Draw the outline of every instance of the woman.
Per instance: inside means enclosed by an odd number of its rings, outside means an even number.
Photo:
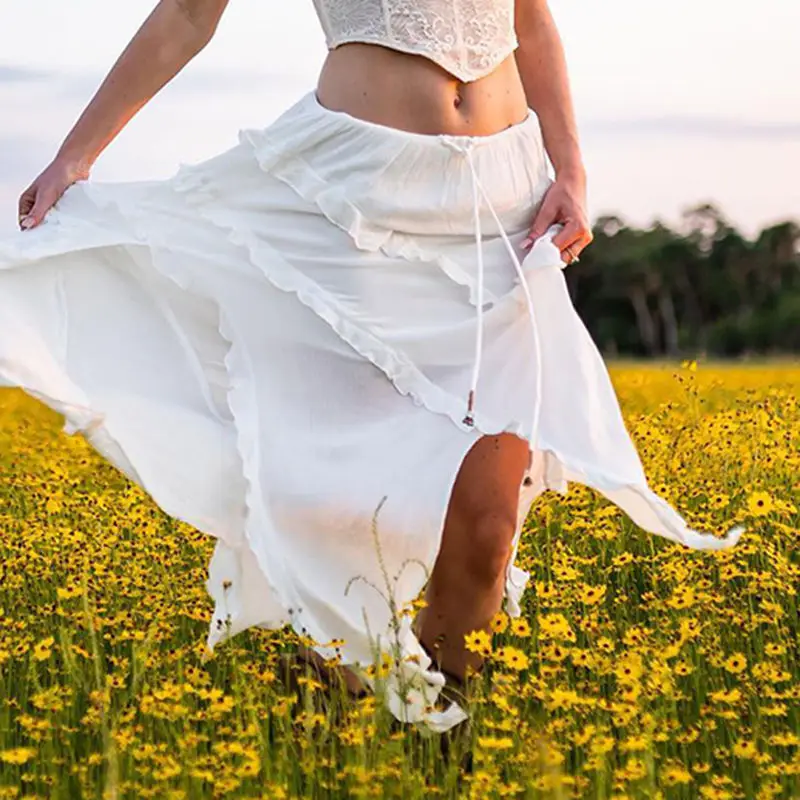
[[[732,547],[742,530],[721,539],[689,530],[681,517],[649,489],[600,356],[570,304],[561,271],[591,242],[585,207],[585,179],[560,41],[545,0],[352,0],[315,0],[330,50],[317,87],[263,131],[242,131],[237,147],[164,181],[106,185],[87,181],[92,164],[129,119],[211,39],[227,0],[162,0],[118,61],[52,162],[20,198],[20,234],[0,245],[0,383],[22,387],[66,416],[65,431],[83,433],[98,451],[143,487],[165,511],[218,538],[207,585],[216,605],[208,645],[253,625],[275,628],[288,622],[314,640],[306,659],[336,666],[353,694],[380,683],[368,666],[376,654],[393,654],[381,683],[394,716],[444,732],[466,717],[462,708],[439,697],[445,681],[456,685],[482,660],[464,648],[464,633],[486,627],[502,604],[515,616],[528,574],[513,564],[523,523],[534,497],[548,488],[564,492],[570,479],[596,488],[649,531],[694,548]],[[427,606],[412,625],[405,608],[426,587]]]

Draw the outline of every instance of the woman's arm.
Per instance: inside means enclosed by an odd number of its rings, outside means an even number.
[[[102,152],[137,112],[165,85],[211,40],[229,0],[161,0],[123,52],[63,143],[53,161],[23,194],[19,203],[20,226],[24,229],[35,227],[70,184],[88,176],[91,167]]]
[[[554,240],[568,264],[572,259],[566,251],[567,246],[575,256],[593,240],[586,212],[586,174],[582,159],[563,46],[556,26],[546,0],[517,0],[515,21],[519,46],[516,52],[516,58],[529,106],[533,108],[540,120],[545,147],[555,170],[555,182],[548,192],[534,222],[529,241],[537,239],[554,223],[564,223],[564,229]]]

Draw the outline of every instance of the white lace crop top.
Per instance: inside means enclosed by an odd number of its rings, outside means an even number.
[[[463,82],[473,81],[490,74],[518,45],[514,24],[514,0],[313,0],[325,34],[328,50],[349,42],[375,43],[396,50],[428,57]]]

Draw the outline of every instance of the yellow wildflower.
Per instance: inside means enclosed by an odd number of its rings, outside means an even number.
[[[485,630],[476,630],[469,633],[465,634],[464,638],[465,642],[465,647],[468,651],[477,653],[483,656],[491,655],[492,649],[491,637]]]
[[[726,660],[723,667],[729,672],[736,674],[738,674],[745,670],[747,666],[747,660],[743,653],[735,653]]]
[[[37,643],[33,649],[33,658],[37,661],[43,661],[48,659],[52,653],[52,647],[54,643],[54,637],[50,636]]]
[[[510,620],[510,632],[515,636],[524,638],[530,636],[531,632],[530,625],[526,619],[522,617],[517,617]]]
[[[733,753],[737,758],[746,759],[752,759],[759,753],[756,744],[751,741],[742,740],[742,741],[736,743],[733,748]]]
[[[513,748],[513,739],[510,737],[504,737],[478,736],[478,747],[483,750],[501,750]]]
[[[33,748],[20,747],[12,749],[0,751],[0,761],[10,764],[20,765],[26,763],[35,757],[36,752]]]
[[[502,633],[508,628],[509,620],[508,615],[502,610],[496,613],[492,618],[490,622],[491,630],[495,633]]]
[[[741,700],[742,694],[740,690],[736,688],[729,691],[722,690],[709,693],[709,697],[713,702],[735,704]]]
[[[772,510],[774,506],[773,499],[769,493],[762,491],[758,491],[753,493],[748,497],[747,504],[750,515],[755,516],[764,516],[769,514]]]
[[[529,657],[520,649],[510,646],[506,646],[499,649],[496,654],[496,658],[501,661],[510,668],[515,671],[519,671],[527,668],[530,662]]]
[[[665,767],[661,772],[661,778],[665,785],[670,786],[678,784],[687,784],[693,781],[691,773],[684,767],[676,764]]]
[[[579,599],[586,605],[595,605],[600,603],[605,598],[606,592],[606,587],[602,585],[591,585],[585,584],[580,587],[578,594]]]

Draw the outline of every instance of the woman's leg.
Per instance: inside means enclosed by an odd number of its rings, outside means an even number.
[[[488,629],[491,618],[501,607],[505,586],[506,571],[516,530],[520,488],[525,470],[529,464],[529,443],[513,434],[482,436],[472,447],[463,461],[455,482],[447,511],[441,547],[424,596],[429,605],[417,615],[415,631],[437,665],[458,678],[463,678],[468,665],[479,671],[483,658],[464,649],[464,634],[477,629]],[[353,693],[363,688],[363,684],[351,669],[338,668]],[[322,666],[325,660],[310,648],[301,648],[300,656]]]
[[[482,436],[467,454],[455,482],[447,514],[441,548],[426,590],[427,607],[421,610],[416,620],[416,633],[438,667],[463,680],[468,666],[479,671],[483,662],[483,658],[464,649],[464,635],[473,630],[489,630],[490,620],[501,607],[505,589],[506,572],[517,524],[519,494],[524,473],[529,464],[529,443],[513,434]]]

